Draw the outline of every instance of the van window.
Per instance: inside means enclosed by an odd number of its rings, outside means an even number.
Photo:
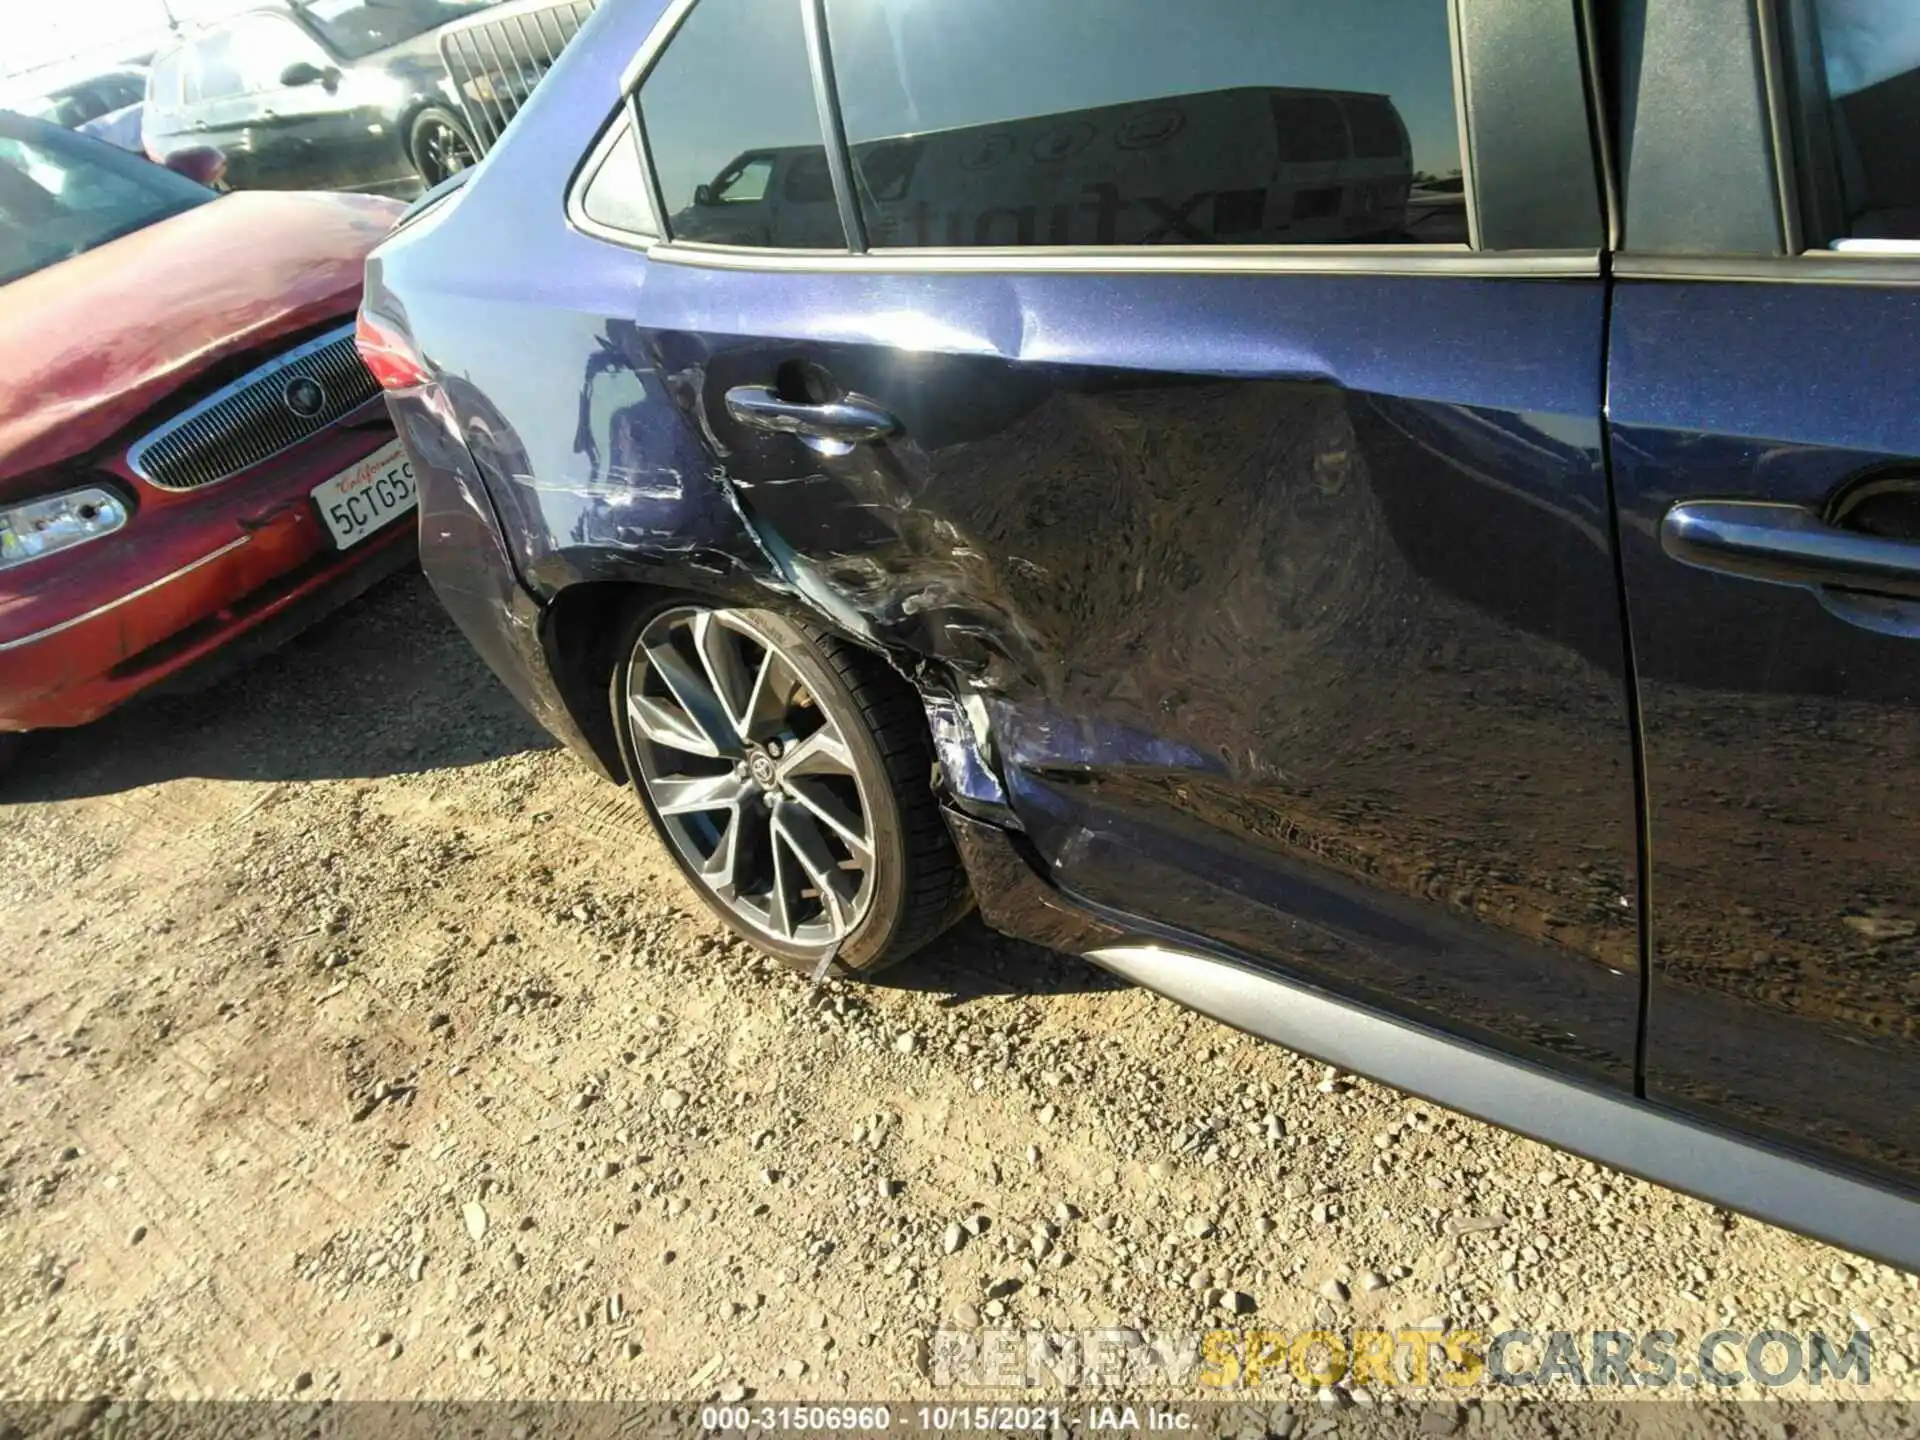
[[[827,0],[827,29],[861,205],[872,246],[1465,243],[1467,228],[1447,0],[1182,0],[1105,0],[1096,6],[1074,0]]]
[[[158,108],[178,105],[182,98],[182,76],[188,51],[184,46],[165,53],[154,60],[147,83],[146,99],[150,105]]]
[[[825,171],[825,146],[813,93],[800,7],[793,3],[768,4],[763,0],[699,0],[642,81],[638,94],[649,155],[666,207],[665,225],[673,239],[727,245],[844,249],[847,243],[829,184],[822,203],[789,201],[785,175],[797,165]],[[803,180],[797,186],[802,195],[816,190]]]
[[[194,61],[187,77],[186,99],[189,104],[211,101],[239,95],[244,91],[231,36],[225,31],[210,34],[193,45]]]

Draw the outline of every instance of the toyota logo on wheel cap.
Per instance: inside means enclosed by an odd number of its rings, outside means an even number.
[[[325,409],[327,402],[327,393],[323,385],[317,380],[307,376],[301,376],[289,380],[283,389],[282,398],[287,409],[297,418],[310,420],[320,415]]]

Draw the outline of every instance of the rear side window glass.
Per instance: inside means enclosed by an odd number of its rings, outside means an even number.
[[[1809,243],[1877,239],[1920,241],[1920,5],[1911,0],[1814,0],[1802,9],[1794,40],[1802,49],[1798,68],[1814,111],[1809,129],[1821,139],[1812,156],[1837,204],[1825,223],[1839,234],[1807,236]]]
[[[1447,0],[1106,0],[1094,6],[1075,0],[827,0],[828,33],[861,206],[872,246],[943,246],[1465,243],[1467,226]]]
[[[644,235],[655,235],[657,231],[637,143],[630,124],[623,122],[604,158],[581,195],[581,206],[589,219],[612,228]]]
[[[825,145],[814,97],[800,8],[793,0],[699,0],[641,83],[638,95],[650,158],[665,202],[667,230],[673,239],[725,245],[844,250],[847,243],[830,185],[823,189],[805,177],[825,171]]]

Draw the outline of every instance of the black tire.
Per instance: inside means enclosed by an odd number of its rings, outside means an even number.
[[[0,781],[3,781],[17,760],[25,744],[25,732],[0,732]]]
[[[613,719],[634,787],[663,845],[707,907],[733,931],[792,970],[811,975],[822,973],[842,977],[870,975],[905,958],[944,932],[971,909],[971,892],[933,789],[934,756],[924,709],[912,688],[878,656],[815,625],[766,610],[714,606],[696,596],[670,595],[653,599],[633,614],[622,640],[609,693]],[[689,608],[724,609],[746,618],[769,637],[801,674],[814,700],[838,725],[863,779],[875,849],[872,897],[861,920],[834,946],[790,943],[746,923],[706,885],[668,833],[642,775],[636,735],[625,703],[640,635],[657,616]]]
[[[407,143],[408,155],[426,187],[430,189],[478,161],[479,151],[464,121],[447,108],[431,104],[419,111],[410,123]]]

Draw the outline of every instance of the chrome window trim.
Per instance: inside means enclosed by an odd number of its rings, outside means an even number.
[[[108,613],[203,567],[251,541],[252,536],[242,535],[189,563],[125,594],[68,619],[16,639],[0,642],[0,653],[24,647],[57,635]]]
[[[127,464],[141,479],[170,490],[174,488],[158,480],[147,471],[142,462],[152,446],[239,392],[268,378],[312,354],[353,336],[356,324],[350,322],[298,346],[251,370],[177,414],[136,441],[127,452]],[[253,464],[263,463],[294,447],[290,445],[263,457]]]
[[[1773,0],[1756,0],[1756,31],[1763,93],[1767,111],[1768,136],[1772,155],[1782,246],[1788,256],[1800,253],[1805,242],[1800,222],[1789,105],[1784,82],[1784,63],[1778,17]]]
[[[1470,121],[1467,103],[1468,85],[1466,54],[1460,10],[1463,0],[1447,0],[1447,18],[1457,131],[1463,178],[1463,195],[1468,231],[1467,247],[1478,251],[1481,245],[1481,230]]]
[[[864,218],[856,191],[850,148],[844,123],[826,29],[825,0],[800,0],[809,65],[827,165],[849,252],[864,253],[869,249]]]
[[[1622,209],[1613,134],[1607,111],[1607,89],[1601,63],[1600,35],[1594,0],[1579,0],[1577,8],[1583,54],[1583,67],[1587,79],[1589,124],[1601,173],[1606,247],[1609,253],[1619,251],[1623,232]]]
[[[621,244],[645,246],[663,237],[655,187],[644,147],[640,144],[636,102],[629,96],[621,102],[618,110],[606,125],[576,173],[566,192],[565,217],[575,229],[597,238]],[[623,139],[630,141],[637,149],[644,189],[645,208],[650,212],[654,228],[648,230],[628,230],[596,220],[586,210],[585,197],[615,149]]]
[[[1618,278],[1636,280],[1920,287],[1920,257],[1861,254],[1822,250],[1812,250],[1786,256],[1635,255],[1627,252],[1613,257],[1610,271]]]
[[[697,0],[671,0],[645,41],[622,73],[619,82],[621,96],[627,96],[635,94],[661,51],[683,22]]]
[[[1601,274],[1599,250],[1486,252],[1445,245],[1292,247],[1222,246],[1180,247],[1020,247],[892,248],[857,254],[841,251],[783,250],[662,241],[647,248],[649,259],[711,269],[791,272],[893,274],[1164,274],[1231,275],[1288,274],[1430,276],[1473,278],[1593,278]]]

